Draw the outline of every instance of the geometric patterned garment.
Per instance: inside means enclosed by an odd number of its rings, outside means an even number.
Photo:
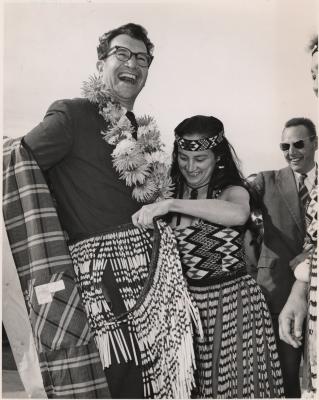
[[[151,232],[136,227],[131,223],[112,228],[98,236],[93,236],[74,243],[69,246],[80,293],[101,359],[103,367],[133,361],[140,367],[143,380],[144,398],[189,398],[194,384],[194,369],[195,359],[192,345],[193,325],[198,325],[200,317],[189,296],[183,274],[176,241],[171,227],[161,220],[157,220]],[[116,314],[103,293],[102,278],[106,270],[111,270],[125,308],[120,314]]]
[[[318,220],[318,204],[317,181],[314,187],[310,193],[310,201],[305,213],[307,229],[306,230],[306,236],[304,246],[304,251],[308,251],[308,260],[310,267],[310,276],[308,288],[308,310],[306,324],[303,376],[302,386],[304,391],[302,396],[312,397],[316,397],[317,387],[317,294],[317,242]]]
[[[180,254],[183,265],[184,273],[188,279],[194,281],[193,283],[200,285],[209,282],[218,282],[246,273],[244,258],[244,251],[242,245],[242,227],[236,227],[232,228],[200,221],[195,225],[190,226],[183,229],[176,229]]]
[[[317,181],[316,179],[315,185],[310,194],[309,203],[308,201],[307,206],[305,211],[306,229],[306,239],[305,246],[309,243],[316,244],[317,242],[318,220],[318,200],[317,185]]]
[[[255,280],[245,272],[242,227],[226,227],[216,224],[201,221],[195,225],[182,228],[175,228],[175,232],[185,275],[189,285],[190,292],[199,310],[204,335],[195,328],[194,344],[197,370],[196,377],[196,391],[192,394],[198,398],[272,398],[283,397],[283,383],[270,314],[263,295]]]
[[[218,135],[213,137],[200,139],[198,140],[189,140],[179,137],[181,136],[175,135],[175,138],[177,142],[179,147],[180,147],[184,150],[191,151],[200,151],[214,148],[215,147],[223,140],[224,135],[224,131],[223,130],[218,133]]]

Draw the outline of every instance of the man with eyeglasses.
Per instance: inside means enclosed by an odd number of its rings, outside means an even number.
[[[162,231],[157,233],[156,251],[152,253],[152,235],[148,232],[130,228],[133,242],[126,238],[125,226],[131,223],[131,217],[142,205],[132,193],[136,189],[142,191],[142,187],[129,186],[113,164],[115,144],[105,138],[111,130],[111,139],[125,135],[126,150],[130,151],[127,143],[136,147],[138,125],[132,110],[137,97],[145,85],[152,60],[153,45],[143,27],[130,22],[99,37],[97,69],[99,77],[93,76],[84,86],[85,98],[58,100],[51,105],[41,123],[24,136],[22,143],[23,158],[31,154],[35,160],[31,159],[8,167],[6,184],[8,203],[18,200],[13,207],[5,207],[5,217],[13,252],[20,248],[24,239],[20,263],[25,275],[31,273],[26,292],[30,291],[29,307],[35,306],[33,312],[41,354],[45,354],[43,379],[48,395],[54,393],[61,397],[108,398],[106,379],[112,398],[135,398],[152,397],[156,392],[158,397],[171,397],[175,391],[190,391],[192,383],[192,357],[184,353],[178,356],[181,347],[191,342],[191,320],[187,329],[179,329],[179,324],[184,319],[186,295],[173,305],[169,302],[155,303],[144,289],[144,279],[150,279],[149,286],[164,275],[148,278],[148,266],[170,258],[171,262],[178,257],[172,246],[159,256],[158,252],[162,245]],[[144,330],[137,328],[127,316],[128,309],[143,310],[145,297],[153,309],[165,312],[160,326],[167,326],[167,320],[174,320],[175,326],[161,342],[157,340],[158,348],[152,347],[156,336],[164,332],[163,328],[149,324],[147,338]],[[60,256],[57,240],[64,239],[58,225],[51,232],[46,231],[55,215],[51,202],[46,208],[39,207],[47,188],[44,182],[33,184],[38,166],[44,173],[56,202],[59,219],[67,238],[74,268],[70,264],[68,249]],[[9,178],[15,174],[19,177],[22,167],[31,172],[26,176],[33,181],[16,196],[20,189],[16,190],[12,200],[9,186],[26,184]],[[172,279],[176,288],[156,292],[156,298],[179,296],[178,285],[186,288],[180,271],[180,280]],[[25,208],[31,194],[35,193],[36,208],[13,217],[14,206]],[[154,133],[149,145],[153,150],[157,144],[158,131],[152,125],[152,120],[145,118],[143,128]],[[6,154],[20,154],[21,141],[10,145]],[[178,350],[169,348],[168,336],[175,341],[175,335],[182,340],[175,342]],[[137,320],[144,324],[149,307],[145,306],[145,312]],[[125,172],[129,175],[134,168],[129,164]],[[27,260],[30,253],[35,255],[36,261]],[[170,313],[181,305],[178,315]],[[123,156],[121,146],[116,146],[118,153]],[[164,369],[170,378],[161,376]],[[28,223],[38,232],[31,232]],[[34,246],[39,246],[37,253],[33,253]],[[30,279],[38,272],[37,279]],[[22,230],[23,221],[27,228]],[[123,246],[117,249],[119,241]],[[51,333],[44,335],[48,328]],[[109,241],[103,242],[105,235]],[[185,331],[189,337],[184,339]],[[131,268],[135,273],[127,272]]]
[[[295,279],[293,269],[294,265],[290,262],[302,252],[305,234],[305,210],[309,201],[309,194],[315,186],[316,174],[315,153],[317,149],[317,139],[315,125],[307,118],[293,118],[286,123],[282,133],[280,148],[288,165],[287,167],[276,171],[265,171],[258,174],[253,184],[257,192],[264,223],[264,237],[258,264],[257,281],[263,289],[269,307],[271,311],[284,382],[285,397],[292,398],[297,398],[301,395],[299,379],[299,371],[302,353],[302,346],[295,348],[279,339],[279,330],[278,317],[288,298]]]

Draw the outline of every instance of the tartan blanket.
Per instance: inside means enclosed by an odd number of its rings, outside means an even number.
[[[109,398],[109,393],[105,376],[97,349],[90,331],[85,312],[77,289],[73,267],[66,242],[46,180],[32,155],[22,144],[20,139],[7,139],[3,146],[3,215],[12,253],[17,270],[25,300],[39,358],[44,387],[49,398]]]

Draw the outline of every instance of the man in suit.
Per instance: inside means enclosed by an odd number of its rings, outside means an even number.
[[[302,351],[302,347],[295,348],[279,339],[278,316],[285,304],[295,280],[290,262],[302,252],[305,234],[304,205],[298,191],[303,178],[309,192],[314,185],[316,172],[315,161],[315,152],[317,148],[317,138],[314,124],[307,118],[294,118],[287,122],[282,133],[280,147],[288,164],[286,168],[275,171],[265,171],[258,174],[254,183],[254,187],[257,193],[264,221],[264,237],[258,265],[257,281],[264,291],[272,316],[284,381],[285,397],[293,398],[300,397],[299,373]]]
[[[306,338],[304,355],[302,389],[309,395],[314,395],[317,390],[317,328],[317,303],[316,299],[317,285],[317,233],[318,228],[317,213],[312,214],[312,210],[316,210],[318,206],[317,193],[316,187],[310,194],[310,200],[307,213],[313,217],[307,225],[307,237],[305,238],[304,251],[290,262],[295,269],[295,274],[296,280],[293,286],[289,297],[279,317],[279,330],[280,338],[295,348],[301,347],[302,325],[306,319]],[[314,93],[318,98],[318,35],[315,35],[311,40],[308,48],[312,56],[311,71]]]

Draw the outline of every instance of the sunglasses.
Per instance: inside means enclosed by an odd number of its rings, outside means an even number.
[[[313,135],[309,137],[301,140],[296,141],[296,142],[289,144],[291,143],[286,143],[284,142],[280,143],[280,149],[283,151],[287,151],[289,150],[291,145],[296,149],[300,149],[304,148],[305,144],[305,140],[307,140],[311,139],[315,137],[315,135]]]

